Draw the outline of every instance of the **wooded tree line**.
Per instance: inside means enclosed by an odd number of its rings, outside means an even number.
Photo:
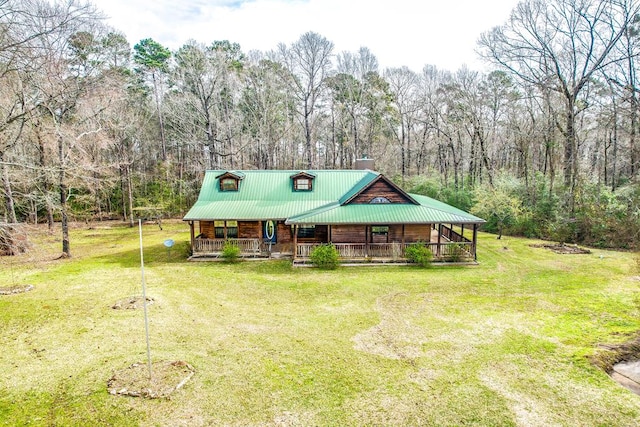
[[[505,23],[480,35],[477,49],[493,71],[443,70],[427,65],[418,73],[405,67],[381,69],[373,52],[364,47],[355,52],[336,52],[331,41],[311,31],[289,45],[281,44],[269,52],[245,51],[231,41],[187,42],[174,52],[150,38],[131,44],[123,34],[104,25],[99,10],[80,0],[0,0],[0,175],[4,203],[0,211],[5,221],[62,221],[64,253],[70,254],[66,223],[71,219],[119,217],[131,222],[146,209],[158,208],[170,216],[185,212],[195,200],[205,169],[288,169],[351,168],[358,157],[374,158],[377,168],[410,190],[432,196],[487,218],[489,230],[606,246],[635,247],[640,237],[640,190],[637,182],[640,165],[639,93],[636,74],[640,40],[640,9],[636,0],[523,0]]]

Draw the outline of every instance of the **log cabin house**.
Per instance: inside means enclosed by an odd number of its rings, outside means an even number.
[[[290,257],[295,262],[307,262],[313,248],[324,243],[331,243],[338,249],[342,262],[382,262],[405,261],[404,252],[408,245],[418,243],[429,246],[434,256],[434,262],[458,261],[475,262],[478,226],[486,221],[429,197],[406,193],[381,173],[366,170],[243,170],[212,170],[206,171],[198,199],[183,219],[190,224],[192,257],[219,257],[226,241],[239,246],[243,257]]]

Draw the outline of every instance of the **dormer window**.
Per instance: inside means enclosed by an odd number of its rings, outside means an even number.
[[[385,197],[375,197],[371,199],[369,203],[372,204],[387,204],[392,203]]]
[[[294,187],[296,191],[308,191],[312,189],[312,187],[311,180],[307,178],[297,178],[294,182]]]
[[[236,171],[228,171],[216,177],[219,181],[219,188],[221,192],[230,191],[238,191],[239,189],[240,182],[244,177],[244,173]]]
[[[307,172],[300,172],[291,176],[293,183],[293,191],[313,191],[313,180],[315,177],[315,175]]]
[[[224,178],[220,180],[220,187],[221,191],[237,191],[238,189],[238,180],[234,178]]]

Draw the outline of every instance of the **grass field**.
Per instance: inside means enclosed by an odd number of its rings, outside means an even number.
[[[601,351],[599,344],[616,344],[632,339],[640,329],[640,274],[635,254],[596,250],[586,255],[559,255],[543,248],[529,247],[535,241],[479,234],[479,266],[418,268],[393,266],[344,268],[328,272],[305,268],[293,269],[287,261],[257,261],[228,264],[185,261],[189,227],[178,222],[144,228],[147,293],[155,300],[149,309],[152,360],[184,360],[197,370],[192,379],[168,399],[147,399],[108,395],[106,383],[114,372],[146,358],[143,310],[115,310],[110,307],[118,300],[141,293],[137,228],[108,224],[78,225],[71,233],[73,259],[60,259],[59,230],[32,229],[33,250],[25,255],[0,258],[0,286],[33,284],[33,291],[0,297],[0,425],[165,425],[296,426],[325,425],[631,426],[640,424],[640,398],[618,385],[588,359]],[[178,243],[169,256],[162,242],[169,237]]]

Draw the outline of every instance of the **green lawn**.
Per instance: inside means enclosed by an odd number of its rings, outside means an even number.
[[[147,293],[156,300],[149,308],[151,352],[154,360],[185,360],[198,370],[192,380],[168,399],[152,400],[108,395],[106,383],[112,373],[146,357],[143,310],[112,310],[115,301],[141,292],[137,229],[107,224],[79,225],[71,234],[73,259],[59,260],[59,230],[49,235],[42,228],[31,237],[35,248],[27,255],[0,258],[0,286],[34,284],[34,291],[0,298],[0,425],[184,425],[281,426],[336,425],[630,426],[640,424],[640,398],[619,386],[588,360],[603,345],[631,340],[640,328],[640,274],[634,254],[596,250],[587,255],[559,255],[545,249],[529,247],[535,241],[479,234],[479,266],[422,269],[398,266],[343,268],[328,273],[308,268],[292,269],[288,262],[251,261],[232,265],[186,261],[188,226],[174,221],[160,230],[155,226],[144,226]],[[169,237],[178,243],[169,255],[161,243]]]

